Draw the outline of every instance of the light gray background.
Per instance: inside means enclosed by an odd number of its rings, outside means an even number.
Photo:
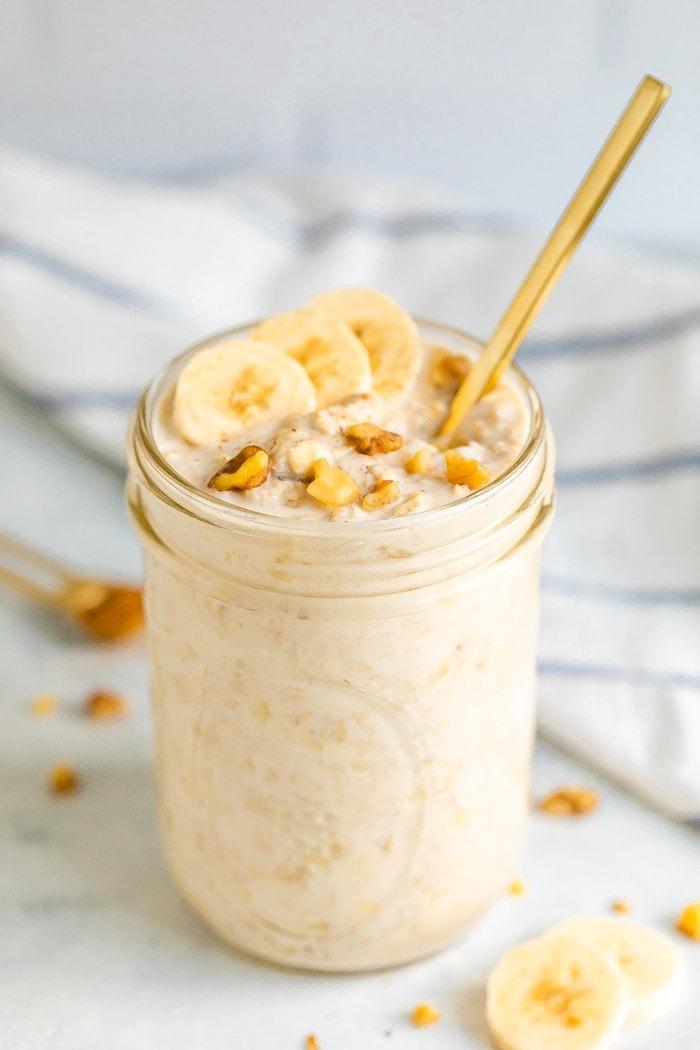
[[[516,213],[547,226],[556,217],[642,75],[648,71],[672,83],[674,95],[620,188],[599,219],[598,231],[700,257],[700,0],[301,0],[2,0],[0,7],[0,140],[122,173],[186,175],[243,167],[286,169],[306,164],[437,182],[485,210]]]

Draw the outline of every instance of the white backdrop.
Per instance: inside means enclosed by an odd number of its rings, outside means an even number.
[[[439,182],[482,209],[517,213],[548,225],[561,209],[640,77],[648,71],[672,83],[674,94],[651,137],[599,222],[598,231],[668,245],[700,258],[700,0],[300,0],[0,0],[0,140],[118,172],[184,175],[242,166],[280,169],[312,164]]]

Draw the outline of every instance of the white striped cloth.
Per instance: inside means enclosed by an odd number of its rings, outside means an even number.
[[[485,336],[489,333],[542,242],[502,218],[472,212],[454,200],[397,186],[338,179],[245,175],[189,186],[116,183],[1,148],[0,153],[0,368],[17,389],[38,402],[87,446],[121,463],[126,417],[147,379],[169,356],[205,333],[298,305],[320,291],[341,285],[369,285],[383,289],[416,315],[435,318]],[[519,358],[540,390],[558,440],[559,509],[545,548],[540,666],[540,726],[547,733],[672,815],[700,823],[700,272],[599,250],[593,235],[579,251],[522,350]]]

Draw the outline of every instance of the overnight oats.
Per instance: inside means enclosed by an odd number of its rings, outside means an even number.
[[[145,594],[151,652],[158,796],[166,854],[173,877],[188,902],[221,936],[246,952],[292,966],[326,970],[359,970],[403,963],[436,950],[465,931],[517,875],[526,824],[534,714],[540,549],[553,504],[553,446],[537,397],[520,371],[511,367],[446,441],[436,436],[454,395],[481,346],[460,332],[414,320],[379,291],[345,290],[321,296],[303,309],[206,340],[172,363],[152,384],[137,409],[130,438],[129,506],[145,555]]]

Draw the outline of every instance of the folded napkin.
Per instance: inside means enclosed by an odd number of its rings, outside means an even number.
[[[303,303],[313,295],[337,285],[368,285],[384,289],[413,313],[488,335],[542,242],[502,218],[472,212],[455,200],[398,186],[326,177],[266,177],[249,174],[192,185],[119,183],[0,148],[0,370],[88,447],[121,464],[127,414],[150,375],[174,353],[206,333]],[[700,823],[700,272],[599,250],[593,234],[570,265],[519,356],[542,396],[558,441],[558,515],[545,545],[540,663],[540,726],[547,733],[669,813]]]

